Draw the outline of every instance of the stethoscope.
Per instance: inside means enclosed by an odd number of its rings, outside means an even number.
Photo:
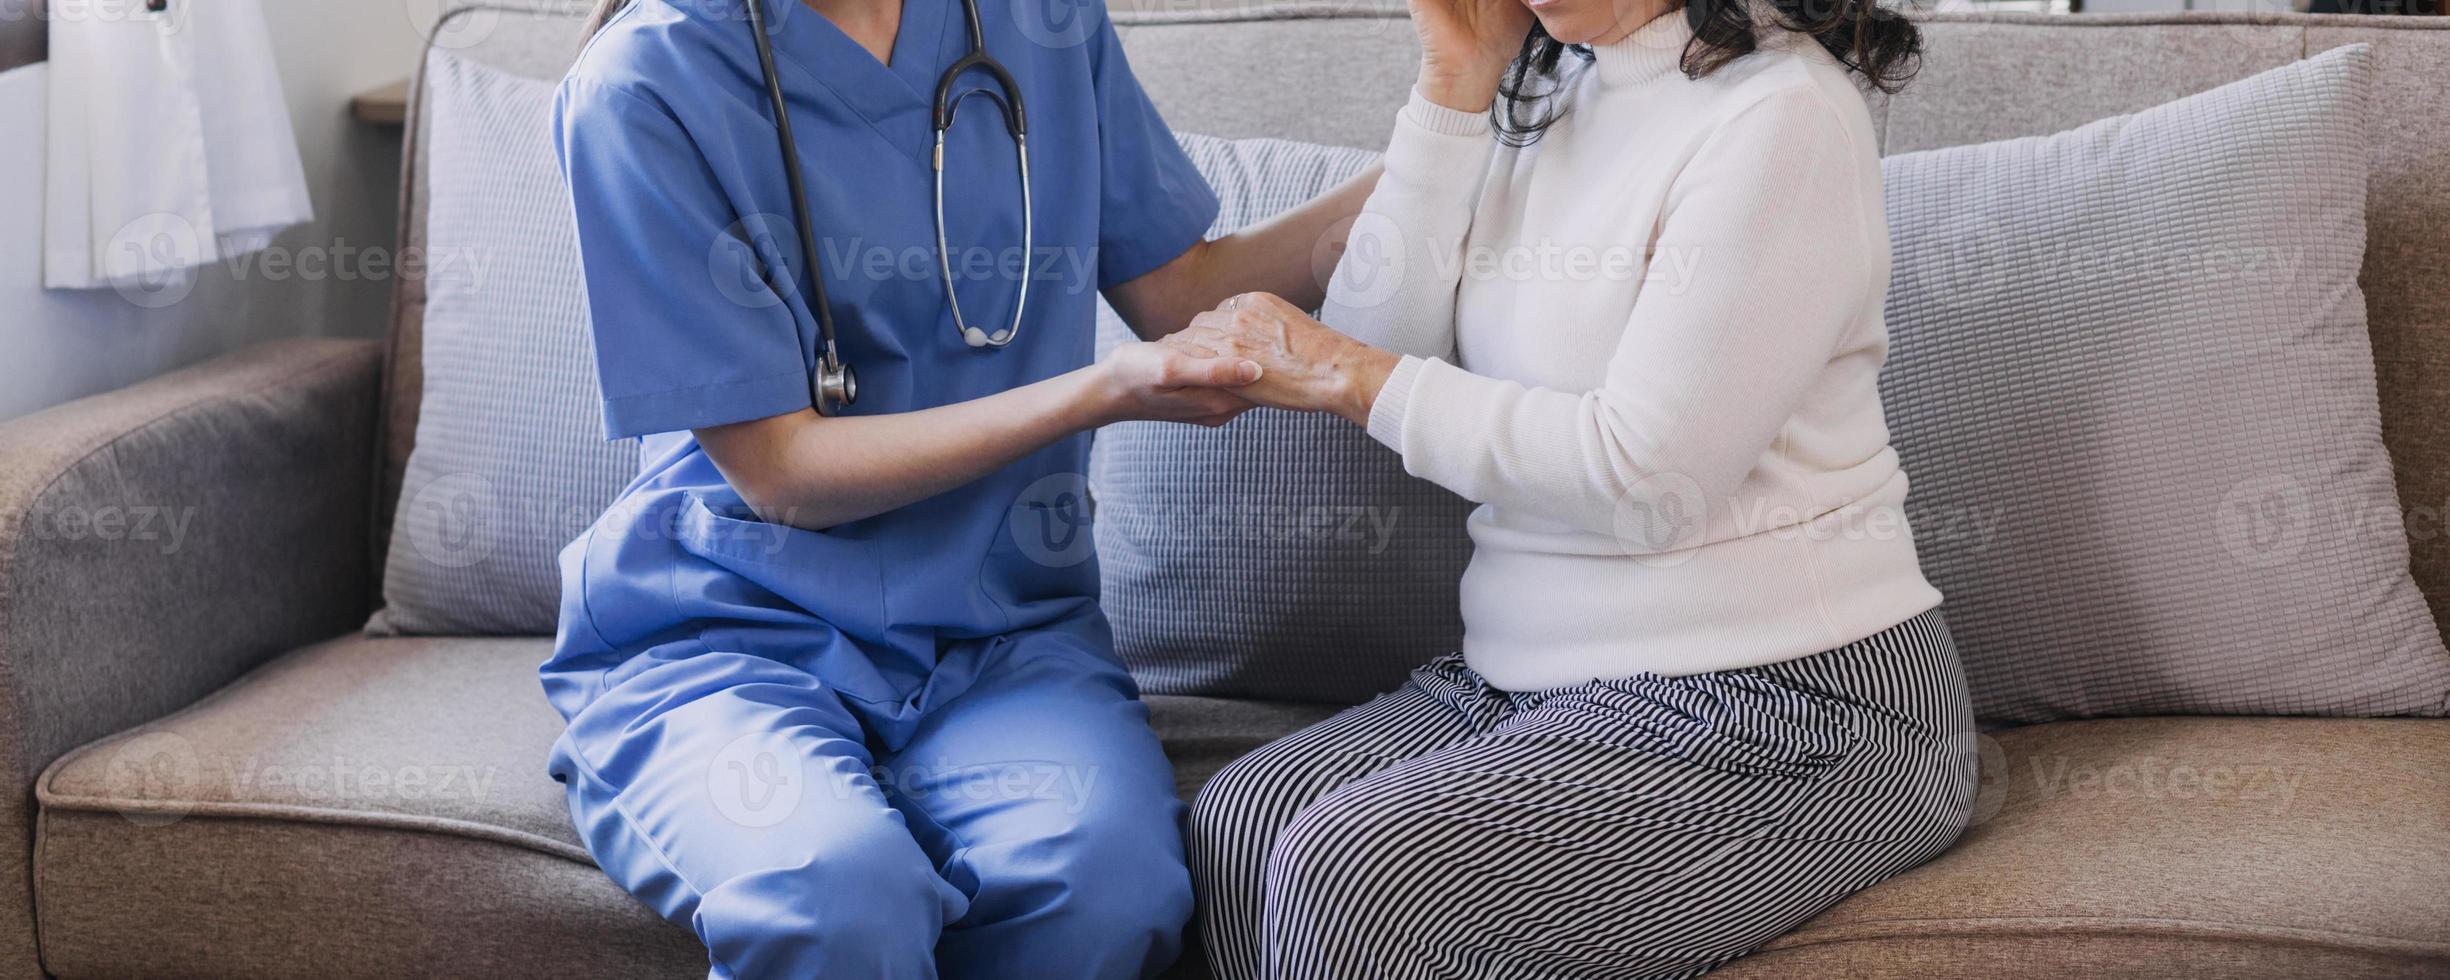
[[[937,83],[933,106],[933,198],[940,273],[956,329],[966,344],[976,350],[1008,347],[1020,333],[1034,261],[1034,207],[1031,201],[1024,104],[1018,85],[1008,71],[986,51],[977,0],[962,0],[971,46],[969,53],[946,69]],[[975,95],[983,95],[999,106],[1018,156],[1023,210],[1023,257],[1020,288],[1010,325],[993,333],[969,325],[961,312],[951,266],[944,215],[946,139],[960,103]],[[764,0],[745,0],[775,123],[798,241],[808,267],[808,297],[819,327],[821,347],[811,377],[811,402],[820,415],[832,415],[857,401],[857,375],[838,353],[833,318],[825,293],[798,154],[764,16]],[[951,93],[960,76],[974,68],[988,72],[1002,89],[1002,94],[975,87],[957,97]],[[812,359],[805,341],[799,343],[804,364]]]

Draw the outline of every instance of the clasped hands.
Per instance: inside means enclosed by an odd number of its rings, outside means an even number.
[[[1206,425],[1221,425],[1253,407],[1264,406],[1297,411],[1325,411],[1365,427],[1375,397],[1400,357],[1342,334],[1272,293],[1242,293],[1193,318],[1188,326],[1155,342],[1130,345],[1113,353],[1111,367],[1118,373],[1152,382],[1151,394],[1180,404],[1145,415]]]

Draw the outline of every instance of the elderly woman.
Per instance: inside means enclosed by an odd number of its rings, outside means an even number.
[[[1407,469],[1481,504],[1468,523],[1477,550],[1462,584],[1465,647],[1417,670],[1401,689],[1274,743],[1221,772],[1193,806],[1190,857],[1212,963],[1221,977],[1688,977],[1753,949],[1852,892],[1935,856],[1962,831],[1974,785],[1970,708],[1956,654],[1900,511],[1907,490],[1874,384],[1888,344],[1881,315],[1890,262],[1875,141],[1857,79],[1892,89],[1912,70],[1917,32],[1866,0],[1675,6],[1668,0],[1414,0],[1424,62],[1319,320],[1269,294],[1240,294],[1164,342],[1192,354],[1257,361],[1265,373],[1238,394],[1269,406],[1336,413],[1401,455]]]

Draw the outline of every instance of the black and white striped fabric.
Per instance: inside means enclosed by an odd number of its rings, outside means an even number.
[[[1211,965],[1220,979],[1500,977],[1645,978],[1695,976],[1763,944],[1853,892],[1938,855],[1967,825],[1976,786],[1975,732],[1964,678],[1945,623],[1936,610],[1840,649],[1780,664],[1685,677],[1647,675],[1531,693],[1494,689],[1453,655],[1417,669],[1403,688],[1275,742],[1221,770],[1194,803],[1189,848]]]

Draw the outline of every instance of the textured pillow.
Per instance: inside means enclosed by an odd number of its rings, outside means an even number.
[[[385,570],[385,606],[368,628],[382,633],[536,634],[554,631],[558,606],[557,551],[595,519],[637,471],[637,442],[604,440],[569,196],[555,158],[550,113],[554,83],[509,75],[437,49],[427,64],[428,272],[423,347],[425,381],[413,454],[408,461]]]
[[[1460,646],[1458,581],[1471,549],[1464,527],[1470,504],[1443,489],[1405,474],[1399,458],[1341,419],[1262,409],[1218,430],[1154,423],[1129,423],[1103,428],[1096,439],[1090,474],[1105,604],[1123,657],[1146,692],[1352,703],[1397,686],[1412,667]],[[1228,141],[1184,134],[1178,139],[1223,202],[1215,232],[1229,231],[1292,207],[1369,166],[1374,153],[1267,139]],[[1132,339],[1126,327],[1100,304],[1100,349]]]
[[[1992,723],[2155,713],[2440,715],[2450,703],[2450,658],[2413,580],[2389,461],[2380,433],[2372,353],[2357,279],[2365,242],[2367,50],[2360,44],[2165,105],[2051,136],[1898,155],[1884,164],[1896,270],[1887,308],[1894,347],[1882,388],[1896,443],[1913,481],[1910,511],[1926,573],[1942,591],[1983,719]]]

